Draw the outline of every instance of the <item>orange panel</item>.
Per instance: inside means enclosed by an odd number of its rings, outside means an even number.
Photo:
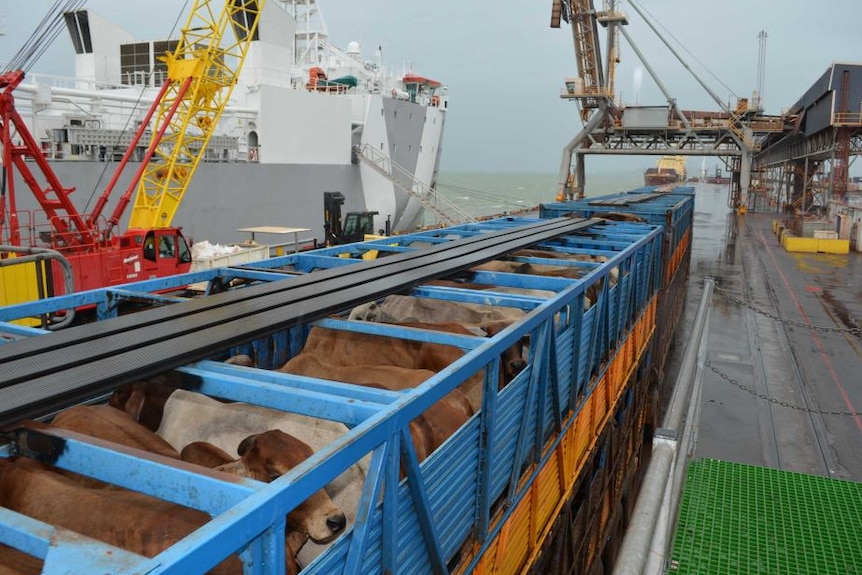
[[[503,526],[499,535],[483,556],[473,573],[479,575],[513,575],[521,572],[533,562],[562,506],[568,499],[589,453],[594,449],[595,443],[645,350],[654,330],[656,299],[654,298],[618,349],[606,372],[574,419],[567,433],[535,480],[529,492],[515,508],[512,515]],[[612,508],[609,491],[602,496],[596,528],[604,528],[611,514]],[[598,548],[597,540],[587,554],[592,556]],[[642,411],[638,416],[641,420],[644,415]]]
[[[552,518],[552,514],[556,508],[564,492],[559,480],[560,459],[556,451],[550,458],[538,475],[534,488],[537,493],[537,503],[534,515],[536,528],[532,532],[534,544],[541,530]]]

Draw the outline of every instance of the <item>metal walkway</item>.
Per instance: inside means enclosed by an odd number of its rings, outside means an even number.
[[[690,464],[679,517],[669,573],[706,575],[732,573],[767,573],[771,575],[838,574],[858,573],[862,560],[862,484],[717,460],[708,459]]]

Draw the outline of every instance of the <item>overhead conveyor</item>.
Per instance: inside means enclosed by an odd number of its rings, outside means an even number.
[[[597,220],[561,218],[486,233],[411,252],[397,254],[376,260],[317,272],[285,281],[260,285],[79,327],[74,329],[3,345],[0,349],[0,424],[6,425],[28,418],[41,416],[110,391],[117,386],[212,356],[218,352],[411,286],[460,271],[499,257],[508,252],[564,235],[576,233],[598,223]]]

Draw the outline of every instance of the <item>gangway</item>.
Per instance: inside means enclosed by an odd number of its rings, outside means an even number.
[[[424,207],[438,216],[442,224],[453,225],[471,222],[475,222],[476,218],[461,208],[456,204],[417,178],[410,171],[396,163],[387,155],[367,143],[354,148],[356,156],[373,169],[417,201]],[[412,182],[412,186],[405,184],[405,181]],[[435,201],[429,201],[430,197]]]

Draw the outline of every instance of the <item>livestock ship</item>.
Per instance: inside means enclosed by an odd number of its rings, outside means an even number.
[[[342,49],[332,44],[316,0],[276,0],[265,3],[257,38],[252,43],[237,85],[173,221],[192,239],[228,244],[250,238],[236,229],[258,226],[304,227],[304,243],[324,242],[324,192],[343,194],[343,210],[376,212],[373,230],[406,231],[422,224],[423,199],[436,184],[448,101],[446,85],[411,70],[394,70],[383,63],[381,51],[365,54],[357,41]],[[15,91],[16,105],[62,183],[77,190],[72,196],[80,213],[85,213],[88,201],[102,192],[150,103],[156,96],[168,69],[160,58],[177,43],[172,39],[140,40],[92,10],[65,13],[66,28],[75,52],[75,77],[61,78],[31,74]],[[38,204],[27,194],[19,195],[20,220],[35,229],[44,223]],[[132,158],[141,160],[149,140],[143,138]],[[272,243],[273,236],[256,239]]]
[[[647,186],[655,186],[681,183],[686,181],[686,164],[687,158],[684,156],[675,156],[670,155],[662,156],[658,161],[656,167],[651,167],[646,170],[644,174],[644,184]]]

